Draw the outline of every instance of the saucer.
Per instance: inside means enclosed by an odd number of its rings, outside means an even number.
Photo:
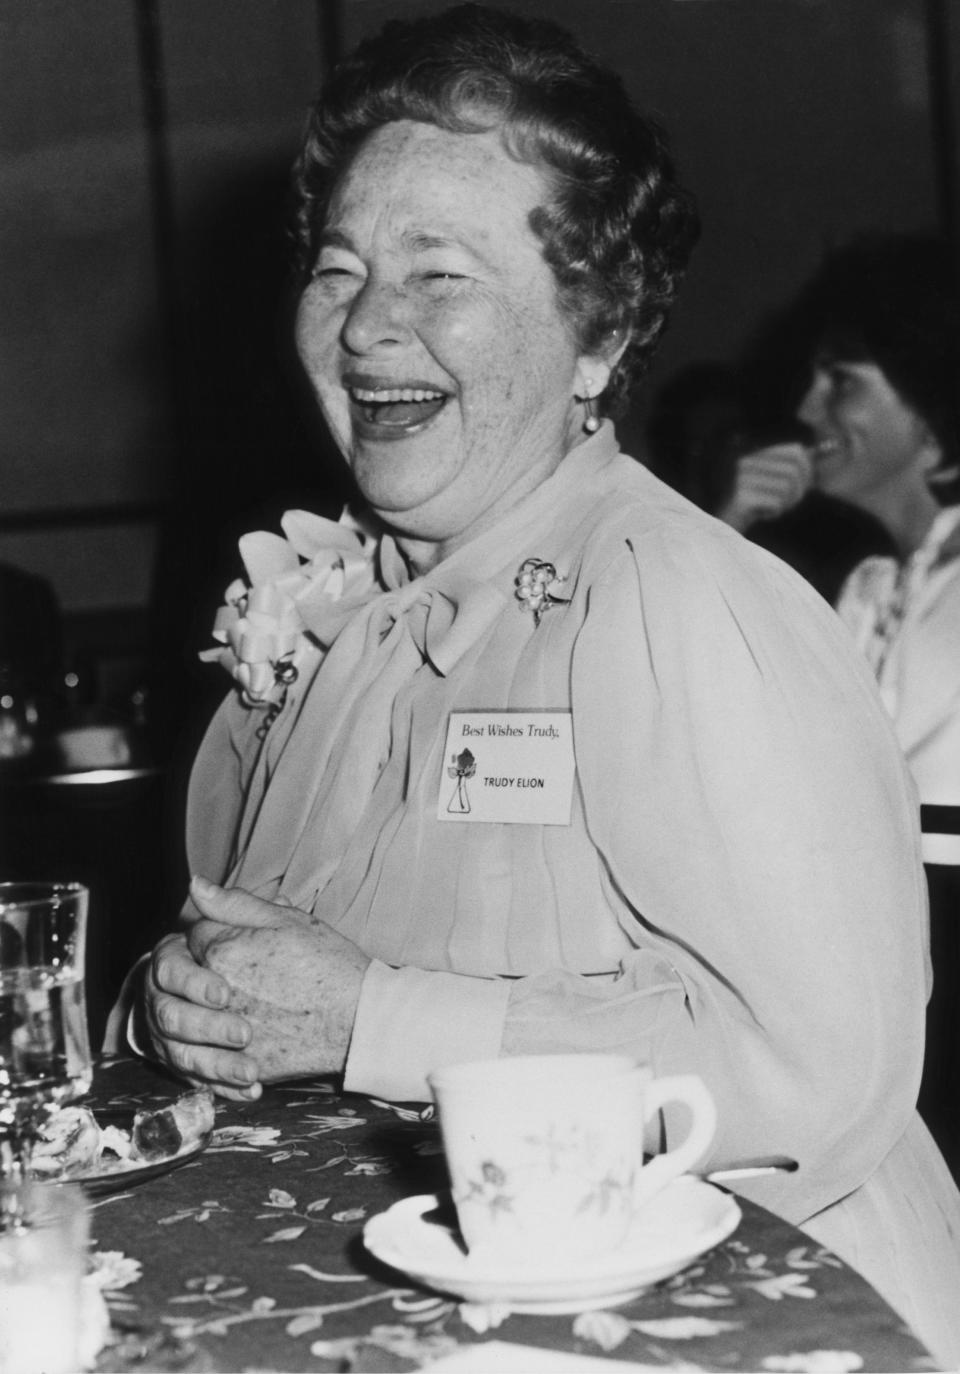
[[[614,1251],[570,1264],[566,1269],[546,1273],[526,1272],[505,1273],[502,1266],[471,1260],[457,1231],[427,1216],[450,1199],[433,1194],[409,1197],[370,1219],[363,1230],[366,1247],[376,1258],[427,1286],[477,1304],[502,1304],[519,1313],[562,1314],[626,1303],[653,1284],[672,1275],[729,1236],[738,1226],[742,1213],[732,1196],[701,1180],[686,1175],[673,1180],[641,1209],[625,1241]]]

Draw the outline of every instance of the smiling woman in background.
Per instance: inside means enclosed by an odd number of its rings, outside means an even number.
[[[836,607],[874,671],[924,803],[960,808],[960,504],[949,504],[957,498],[960,439],[957,428],[960,363],[957,342],[959,300],[947,245],[924,236],[870,235],[837,250],[825,262],[801,303],[810,340],[811,377],[796,414],[811,432],[814,478],[817,488],[865,510],[881,522],[895,542],[896,556],[867,558],[854,569],[841,590]],[[929,857],[960,860],[960,838],[951,846],[927,843]]]
[[[872,1280],[944,1360],[960,1358],[960,1203],[942,1160],[913,1109],[924,1041],[925,911],[912,790],[871,679],[833,613],[789,570],[693,507],[620,452],[609,419],[659,337],[696,230],[659,133],[633,111],[620,84],[555,27],[470,5],[386,30],[338,68],[313,113],[297,172],[304,282],[296,333],[303,365],[358,488],[357,516],[334,524],[291,512],[280,536],[252,535],[241,546],[252,587],[234,584],[218,624],[223,660],[240,682],[213,722],[194,769],[187,831],[194,881],[181,929],[160,943],[147,967],[134,1033],[176,1072],[241,1098],[282,1077],[343,1070],[348,1088],[404,1100],[427,1096],[426,1073],[446,1063],[527,1052],[627,1050],[663,1073],[697,1072],[715,1095],[721,1123],[709,1165],[781,1151],[800,1159],[797,1175],[755,1185],[754,1195],[834,1247]]]
[[[791,507],[805,486],[873,519],[890,540],[891,551],[859,559],[839,588],[835,607],[876,676],[923,804],[923,847],[931,904],[934,986],[930,1007],[921,1109],[960,1167],[960,612],[960,433],[958,427],[960,372],[960,305],[952,253],[945,242],[928,234],[865,234],[829,253],[815,275],[779,319],[794,355],[806,366],[797,382],[796,418],[808,431],[807,441],[757,450],[741,459],[725,517],[740,528],[753,525],[761,506],[768,517]]]

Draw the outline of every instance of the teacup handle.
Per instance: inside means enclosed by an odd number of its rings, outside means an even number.
[[[717,1121],[716,1107],[712,1095],[700,1078],[695,1075],[678,1075],[649,1080],[643,1087],[645,1121],[668,1102],[681,1101],[690,1108],[693,1118],[692,1126],[686,1138],[677,1146],[650,1159],[640,1171],[638,1189],[641,1201],[653,1195],[674,1178],[688,1171],[704,1157],[714,1137]]]

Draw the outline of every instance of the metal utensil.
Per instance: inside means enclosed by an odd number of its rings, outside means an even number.
[[[708,1182],[724,1182],[782,1172],[790,1173],[796,1171],[799,1166],[797,1161],[787,1156],[770,1156],[755,1159],[722,1169],[709,1172],[701,1176]]]

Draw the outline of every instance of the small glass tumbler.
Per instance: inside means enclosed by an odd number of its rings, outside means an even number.
[[[17,1198],[9,1197],[14,1185],[0,1183],[0,1203],[6,1212],[23,1217],[26,1224],[0,1231],[0,1374],[75,1374],[85,1366],[82,1357],[83,1282],[88,1260],[89,1208],[80,1186],[23,1184],[16,1187]]]
[[[80,883],[46,882],[0,883],[0,1171],[9,1183],[29,1178],[30,1150],[52,1106],[80,1097],[90,1089],[92,1071],[84,987],[84,949],[89,890]]]

